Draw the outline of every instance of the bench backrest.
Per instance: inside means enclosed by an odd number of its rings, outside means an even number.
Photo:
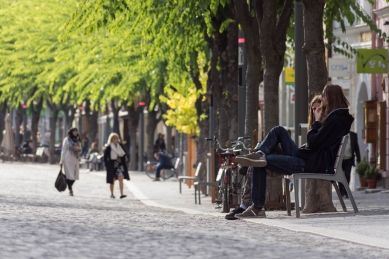
[[[174,166],[174,169],[177,170],[180,162],[180,158],[177,158]]]
[[[44,147],[38,147],[35,154],[37,155],[35,156],[43,156],[44,151]]]
[[[339,170],[343,170],[342,167],[342,163],[345,151],[346,146],[349,139],[349,135],[344,135],[342,139],[340,144],[339,147],[337,155],[334,166],[335,175],[338,171]]]
[[[218,173],[216,178],[216,182],[219,182],[220,181],[223,174],[224,169],[223,168],[219,168]]]
[[[199,162],[196,169],[195,176],[196,177],[200,176],[199,175],[199,174],[201,167],[202,163],[200,162]]]

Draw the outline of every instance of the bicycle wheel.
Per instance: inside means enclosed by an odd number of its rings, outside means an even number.
[[[146,175],[152,179],[155,179],[156,169],[157,162],[147,162],[145,166],[145,171]]]
[[[161,176],[163,180],[166,180],[174,176],[175,175],[175,171],[171,169],[163,169],[161,173]]]
[[[230,170],[226,170],[224,177],[224,183],[223,181],[224,186],[223,191],[223,212],[228,213],[230,212],[230,180],[231,182],[230,175]]]

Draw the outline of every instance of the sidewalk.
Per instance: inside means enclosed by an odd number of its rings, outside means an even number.
[[[314,214],[306,215],[302,214],[300,219],[295,218],[294,210],[291,217],[286,216],[286,211],[268,211],[266,219],[249,219],[250,222],[283,228],[299,232],[311,233],[315,234],[365,245],[379,247],[389,249],[389,193],[377,193],[367,194],[363,191],[355,191],[353,194],[359,210],[359,214],[354,214],[350,201],[347,198],[345,201],[348,212],[343,212],[335,192],[333,192],[333,198],[334,204],[339,212],[337,213]],[[189,189],[184,183],[182,195],[179,192],[179,184],[177,179],[169,179],[164,182],[154,182],[143,173],[135,171],[130,173],[132,181],[126,182],[127,187],[137,198],[147,205],[186,212],[192,214],[206,214],[220,217],[224,220],[225,213],[220,213],[211,202],[210,197],[201,197],[202,205],[194,204],[194,191],[193,187]],[[234,225],[234,220],[229,222]]]

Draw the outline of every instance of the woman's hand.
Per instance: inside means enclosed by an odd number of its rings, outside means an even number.
[[[129,160],[127,156],[125,158],[126,163],[127,161],[128,163],[128,159]]]
[[[62,161],[58,164],[62,167],[63,166],[63,162]]]
[[[316,108],[314,111],[315,121],[320,121],[322,116],[322,108],[320,107]]]
[[[81,151],[81,148],[78,146],[74,146],[73,149],[75,151]]]

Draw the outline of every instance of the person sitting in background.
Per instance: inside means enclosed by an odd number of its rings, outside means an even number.
[[[347,143],[345,150],[344,157],[342,163],[342,168],[344,172],[347,182],[350,183],[350,178],[352,166],[355,166],[355,158],[356,156],[357,160],[358,165],[361,160],[360,151],[358,143],[358,140],[357,133],[350,131],[349,134],[349,140]],[[346,190],[343,184],[339,182],[339,187],[342,197],[347,198],[349,198]]]
[[[173,165],[170,157],[162,152],[160,152],[154,154],[155,159],[159,161],[158,162],[156,168],[156,179],[155,177],[154,181],[160,181],[160,173],[162,169],[170,169],[174,168],[174,165]]]
[[[89,162],[89,171],[98,170],[98,163],[102,162],[100,161],[99,160],[99,155],[101,158],[100,154],[100,150],[99,150],[96,142],[93,142],[91,145],[91,147],[88,152],[86,156],[86,158]]]

